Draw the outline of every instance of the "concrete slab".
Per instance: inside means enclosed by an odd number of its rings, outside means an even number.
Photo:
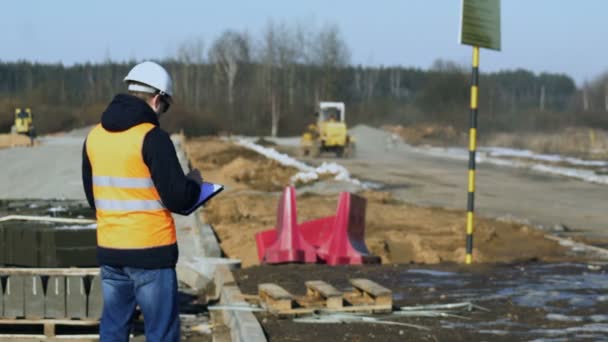
[[[87,246],[96,246],[96,230],[88,228],[78,229],[68,229],[57,228],[55,231],[55,239],[57,248],[71,248]]]
[[[240,268],[241,262],[237,259],[206,257],[182,257],[176,266],[176,270],[179,280],[194,289],[199,290],[206,289],[212,281],[216,272],[216,268],[220,265],[226,266],[230,270],[232,270]]]
[[[66,248],[56,248],[56,261],[55,265],[51,266],[45,266],[41,265],[41,267],[94,267],[98,266],[96,255],[96,245],[91,246],[82,247]]]
[[[45,312],[45,298],[42,280],[40,276],[27,276],[24,280],[25,317],[29,319],[39,319],[44,318]]]
[[[91,284],[89,294],[87,298],[87,318],[92,319],[100,319],[102,314],[103,306],[102,286],[101,281],[101,277],[99,275],[92,277]]]
[[[55,225],[50,225],[43,223],[21,222],[11,222],[3,224],[1,233],[3,237],[2,242],[5,246],[2,250],[1,264],[5,264],[26,267],[97,267],[96,252],[96,229],[57,229]]]
[[[81,276],[66,276],[66,314],[68,318],[79,318],[81,319],[86,318],[87,313],[86,311],[87,301],[87,297],[85,289],[84,278]]]
[[[25,276],[18,276],[12,275],[7,278],[6,287],[4,293],[4,318],[11,318],[24,317],[25,313],[24,288]]]
[[[67,317],[66,314],[66,280],[64,276],[50,276],[47,283],[47,288],[45,298],[45,317],[50,318],[62,319]]]
[[[55,238],[56,234],[54,234],[52,230],[41,230],[40,235],[39,254],[39,263],[40,267],[53,267],[57,264],[55,248],[56,250],[56,243]]]
[[[224,310],[222,313],[222,319],[225,325],[230,328],[231,341],[254,342],[262,342],[267,341],[261,326],[252,313],[248,312],[228,310]],[[242,299],[242,294],[237,285],[227,285],[222,287],[220,304],[227,305],[232,305],[247,304]]]
[[[0,277],[0,317],[4,317],[4,291],[5,285],[4,287],[5,281],[4,277]]]
[[[4,225],[0,223],[0,265],[5,265],[6,263],[6,241],[5,230]]]

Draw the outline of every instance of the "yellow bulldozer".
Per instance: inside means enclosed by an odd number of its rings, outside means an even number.
[[[316,115],[316,121],[310,124],[301,137],[301,155],[306,156],[317,157],[325,152],[334,153],[338,157],[349,157],[353,155],[355,143],[354,139],[349,135],[345,119],[345,104],[341,102],[320,102],[317,107]]]
[[[15,108],[15,114],[14,125],[12,129],[12,133],[22,134],[26,135],[30,135],[33,128],[33,117],[32,112],[30,108],[20,109],[22,108]]]
[[[6,136],[11,140],[10,145],[15,146],[24,144],[19,142],[25,140],[20,136],[23,135],[29,137],[30,146],[35,146],[36,131],[33,122],[33,116],[32,112],[30,108],[21,109],[20,107],[15,109],[14,123],[11,128],[11,134]]]

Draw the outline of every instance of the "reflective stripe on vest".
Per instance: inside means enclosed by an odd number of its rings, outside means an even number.
[[[87,154],[91,163],[92,171],[93,192],[97,216],[97,239],[100,246],[108,248],[127,249],[154,248],[176,243],[175,227],[171,214],[164,206],[151,178],[149,170],[143,159],[142,150],[144,137],[155,125],[144,123],[121,132],[108,132],[100,124],[90,132],[86,142]]]

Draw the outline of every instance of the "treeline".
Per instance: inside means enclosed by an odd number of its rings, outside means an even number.
[[[321,100],[346,102],[348,124],[365,123],[375,125],[390,124],[441,123],[464,129],[468,124],[470,70],[466,67],[447,61],[437,60],[429,70],[399,67],[368,67],[351,65],[349,49],[336,26],[328,26],[315,30],[293,25],[270,23],[259,36],[253,37],[246,32],[225,31],[207,46],[202,39],[193,39],[180,44],[173,57],[160,62],[168,68],[175,81],[175,105],[162,121],[169,130],[184,129],[187,134],[196,135],[224,132],[253,135],[297,135],[311,119],[316,103]],[[8,132],[15,107],[31,107],[36,115],[36,127],[39,132],[52,132],[95,123],[113,95],[126,89],[121,79],[137,61],[119,62],[108,61],[103,63],[69,66],[22,62],[0,63],[0,131]],[[479,126],[488,131],[539,130],[557,130],[574,124],[608,129],[608,94],[607,90],[608,76],[603,76],[579,89],[571,78],[562,74],[536,74],[524,69],[481,74]]]

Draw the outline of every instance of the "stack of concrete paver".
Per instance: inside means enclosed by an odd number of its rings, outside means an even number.
[[[96,266],[96,233],[94,228],[64,227],[40,223],[13,221],[0,223],[0,265],[6,265],[24,267],[85,267]]]
[[[97,320],[101,315],[102,306],[101,285],[99,275],[46,275],[42,274],[30,275],[7,274],[9,269],[0,270],[2,295],[1,318],[16,318],[39,319],[47,318],[60,319],[84,319]]]
[[[0,223],[0,287],[0,316],[4,319],[24,318],[29,319],[63,319],[98,320],[101,314],[102,303],[101,288],[96,259],[96,231],[94,226],[25,221],[7,221]],[[56,216],[56,210],[61,210],[60,215],[68,217],[91,217],[92,213],[88,208],[68,202],[15,200],[0,202],[0,212],[4,215]]]

